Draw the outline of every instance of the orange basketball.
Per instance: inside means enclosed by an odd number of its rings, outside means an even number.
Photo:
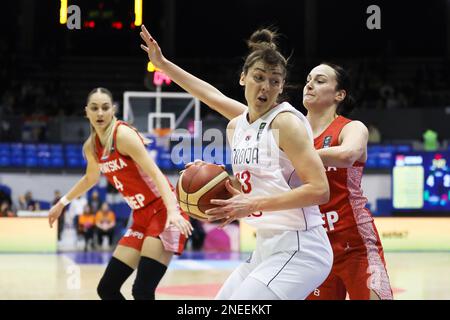
[[[179,178],[176,188],[176,193],[180,207],[189,215],[194,218],[205,221],[209,218],[205,213],[206,210],[216,207],[217,206],[210,203],[210,199],[228,199],[232,196],[225,187],[225,182],[230,179],[227,172],[221,167],[219,165],[207,163],[200,163],[191,166],[184,171]]]

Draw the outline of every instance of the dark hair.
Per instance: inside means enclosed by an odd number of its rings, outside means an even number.
[[[87,97],[87,105],[89,102],[89,100],[91,96],[95,93],[99,91],[100,92],[105,94],[109,96],[112,102],[113,102],[113,98],[112,93],[107,89],[102,87],[98,87],[90,91]]]
[[[279,35],[275,30],[273,31],[267,28],[263,28],[254,32],[251,36],[249,40],[247,40],[247,45],[251,51],[246,58],[244,63],[243,70],[244,74],[246,74],[251,66],[258,61],[262,60],[266,64],[272,66],[281,66],[283,70],[283,77],[286,78],[287,76],[287,66],[288,60],[282,55],[278,49],[277,44],[275,40]]]
[[[336,112],[337,114],[346,117],[354,110],[356,106],[356,102],[354,98],[351,93],[351,82],[349,73],[342,67],[338,65],[331,63],[326,62],[322,62],[321,65],[326,65],[332,68],[336,75],[336,81],[337,83],[336,90],[346,90],[346,95],[343,101],[338,104]]]

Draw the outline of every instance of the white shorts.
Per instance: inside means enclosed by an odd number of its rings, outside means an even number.
[[[239,292],[239,287],[249,277],[257,280],[265,286],[274,296],[284,300],[295,300],[304,299],[316,288],[325,281],[331,270],[333,259],[332,249],[325,230],[321,225],[310,230],[304,231],[277,231],[263,230],[257,231],[257,239],[256,248],[249,260],[243,263],[231,274],[218,294],[216,299],[229,299],[234,296],[243,299],[264,299],[264,295],[260,293],[261,287],[256,285],[253,290],[247,284],[243,286],[247,292]],[[270,292],[266,296],[270,297]]]

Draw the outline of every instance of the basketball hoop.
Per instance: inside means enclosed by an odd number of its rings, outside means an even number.
[[[173,130],[170,128],[153,128],[153,133],[157,136],[161,138],[168,136]]]

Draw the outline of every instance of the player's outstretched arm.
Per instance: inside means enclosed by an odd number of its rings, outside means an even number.
[[[96,185],[99,179],[100,175],[100,171],[96,160],[92,150],[90,139],[88,139],[83,147],[83,151],[86,157],[87,163],[86,173],[73,187],[63,198],[65,198],[65,201],[69,202],[74,199],[85,193],[95,185]],[[65,205],[61,199],[49,210],[49,214],[48,218],[50,227],[52,227],[54,222],[61,214],[66,204]]]
[[[144,40],[145,45],[141,44],[141,48],[148,54],[149,59],[155,66],[155,67],[160,69],[182,88],[227,118],[232,119],[244,112],[248,106],[226,96],[215,87],[187,72],[164,57],[160,48],[157,42],[143,25],[141,28],[140,36]]]
[[[353,121],[344,126],[341,132],[339,138],[341,145],[318,150],[319,155],[325,166],[330,167],[347,168],[353,166],[354,162],[362,159],[366,152],[368,140],[368,129],[361,121]]]
[[[117,148],[120,153],[131,157],[150,178],[152,179],[156,186],[167,209],[167,214],[166,229],[171,224],[178,228],[182,234],[183,234],[187,237],[191,235],[193,228],[189,221],[186,220],[181,216],[177,200],[171,189],[167,179],[163,174],[152,158],[151,158],[137,133],[132,129],[126,126],[119,126],[117,130]]]

